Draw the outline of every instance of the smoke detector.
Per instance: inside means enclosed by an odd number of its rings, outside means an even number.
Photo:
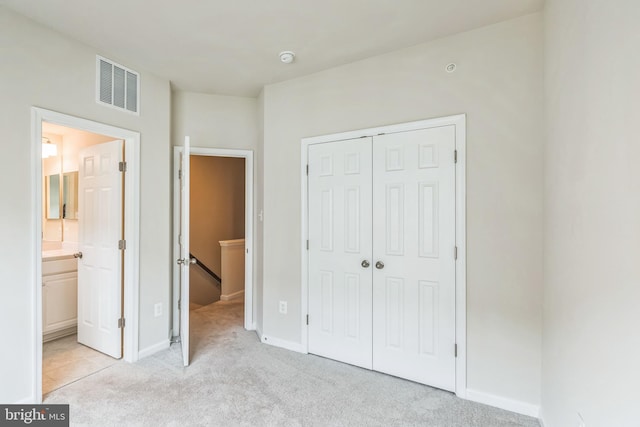
[[[295,53],[291,51],[284,51],[279,54],[280,61],[283,63],[288,64],[294,62],[295,58]]]

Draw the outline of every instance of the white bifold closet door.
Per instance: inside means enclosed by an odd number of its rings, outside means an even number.
[[[373,162],[373,225],[374,229],[373,252],[376,265],[373,275],[373,369],[379,371],[451,391],[455,390],[455,167],[454,159],[455,139],[455,125],[379,136],[374,139]]]
[[[448,390],[455,391],[455,161],[455,126],[452,125],[352,140],[310,145],[309,154],[309,352]]]
[[[309,147],[309,314],[310,318],[309,335],[309,352],[371,369],[372,327],[372,281],[371,270],[372,238],[372,224],[371,137],[353,140],[313,145]]]

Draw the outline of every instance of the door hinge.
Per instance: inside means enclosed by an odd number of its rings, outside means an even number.
[[[179,169],[178,174],[179,179],[182,179],[182,170],[180,170]]]
[[[310,246],[309,241],[307,238],[306,245],[306,249],[309,250],[309,244]]]
[[[454,163],[457,163],[458,158],[458,154],[457,150],[454,150]]]
[[[454,260],[457,260],[458,258],[458,249],[456,245],[454,248]]]
[[[458,348],[457,344],[454,344],[454,357],[456,357],[457,359],[458,353]]]
[[[118,249],[121,250],[125,250],[126,248],[126,240],[119,240],[118,243]]]
[[[307,163],[306,168],[306,174],[308,177],[309,173],[309,166]]]
[[[181,308],[181,301],[179,298],[178,303],[178,310],[182,309]]]
[[[122,329],[123,328],[125,327],[125,318],[119,318],[118,321],[118,328]]]
[[[126,172],[127,168],[127,163],[123,161],[120,161],[118,165],[120,173],[121,172]]]
[[[309,316],[307,313],[306,318],[306,325],[309,325]]]

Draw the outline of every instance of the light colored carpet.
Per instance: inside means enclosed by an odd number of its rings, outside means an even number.
[[[311,355],[304,355],[260,343],[254,332],[245,331],[242,327],[242,302],[219,302],[191,312],[192,332],[192,365],[186,369],[182,367],[179,345],[144,359],[135,364],[120,362],[95,374],[57,390],[47,396],[46,403],[70,403],[71,425],[104,426],[340,426],[539,427],[538,420],[460,399],[449,393],[418,384]]]

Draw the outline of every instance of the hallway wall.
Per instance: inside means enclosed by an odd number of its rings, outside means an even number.
[[[241,158],[232,158],[191,155],[190,228],[190,249],[191,253],[219,276],[221,276],[221,248],[218,241],[245,238],[245,160]],[[191,301],[202,305],[205,300],[204,296],[207,292],[214,283],[207,275],[197,272],[190,275],[192,295]],[[198,266],[191,266],[190,271],[199,270]]]

